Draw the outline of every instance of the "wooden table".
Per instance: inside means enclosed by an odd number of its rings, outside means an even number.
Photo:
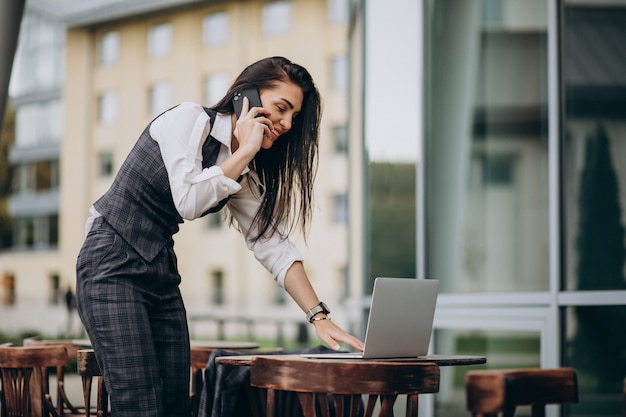
[[[475,365],[486,364],[486,356],[462,355],[428,355],[423,357],[411,358],[375,359],[331,359],[334,361],[357,361],[380,362],[399,362],[422,363],[434,363],[440,366],[456,366]],[[223,356],[216,358],[216,364],[239,366],[248,366],[252,365],[255,359],[261,355],[243,355],[241,356]],[[319,359],[302,358],[296,354],[291,354],[287,355],[271,355],[274,357],[289,359],[297,359],[305,361],[310,361],[314,366],[314,361]]]
[[[224,341],[211,341],[191,340],[190,343],[191,348],[207,349],[216,350],[220,349],[229,350],[242,350],[257,349],[261,346],[258,343],[254,342]]]
[[[250,381],[249,398],[258,415],[274,416],[277,409],[280,416],[294,416],[293,400],[286,400],[291,392],[291,398],[296,398],[305,417],[316,417],[316,408],[322,411],[322,415],[329,415],[329,410],[333,406],[338,415],[358,416],[362,413],[367,417],[373,415],[376,402],[380,399],[380,416],[392,416],[394,403],[398,394],[407,394],[406,416],[417,416],[418,402],[418,393],[436,393],[439,389],[439,366],[456,366],[486,364],[486,356],[454,355],[431,355],[415,358],[371,359],[316,359],[304,358],[296,354],[221,356],[215,359],[218,365],[243,366],[250,366]],[[368,395],[367,404],[361,405],[362,395]],[[327,394],[331,394],[335,404],[329,404]]]

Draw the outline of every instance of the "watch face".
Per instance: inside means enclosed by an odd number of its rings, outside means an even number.
[[[326,304],[323,302],[321,302],[320,305],[322,307],[322,311],[326,314],[330,313],[330,311]]]

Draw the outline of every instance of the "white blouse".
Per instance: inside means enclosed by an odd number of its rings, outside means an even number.
[[[247,168],[240,174],[245,174],[239,183],[226,176],[218,165],[232,155],[231,146],[232,125],[230,115],[218,114],[212,126],[208,115],[200,104],[185,102],[164,113],[151,123],[150,135],[159,145],[168,175],[174,204],[180,215],[187,220],[195,219],[226,197],[231,196],[226,206],[238,223],[249,248],[257,259],[274,277],[280,286],[284,286],[285,274],[294,261],[302,261],[301,255],[293,243],[279,230],[271,236],[262,238],[255,242],[250,239],[256,235],[256,230],[252,230],[252,221],[260,205],[259,180],[257,174]],[[224,145],[221,149],[215,165],[208,168],[202,168],[202,144],[209,133]]]

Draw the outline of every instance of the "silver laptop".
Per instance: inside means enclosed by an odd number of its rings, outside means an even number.
[[[439,286],[439,281],[427,279],[387,278],[380,277],[375,279],[364,343],[364,351],[355,353],[347,352],[335,352],[299,355],[310,358],[335,358],[339,359],[354,358],[372,359],[377,358],[403,358],[423,356],[427,354],[431,337],[435,309]]]

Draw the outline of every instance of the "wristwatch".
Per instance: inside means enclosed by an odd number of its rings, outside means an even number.
[[[331,312],[330,311],[327,306],[324,302],[320,302],[319,304],[309,310],[306,314],[306,319],[311,323],[313,323],[313,317],[319,313],[329,314]]]

